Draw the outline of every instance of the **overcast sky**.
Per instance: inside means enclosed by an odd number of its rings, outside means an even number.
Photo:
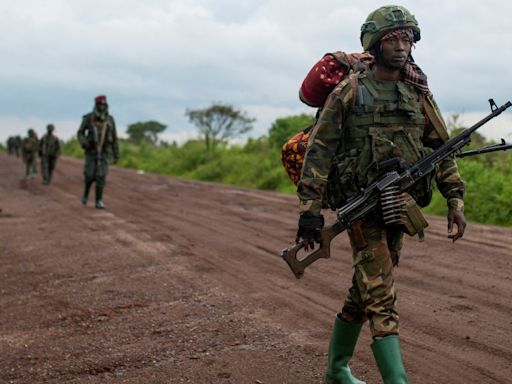
[[[59,136],[66,139],[74,135],[83,115],[92,109],[94,96],[105,93],[121,134],[129,123],[154,119],[168,125],[164,138],[181,141],[196,134],[184,115],[185,110],[206,107],[216,101],[233,104],[257,119],[252,136],[260,136],[266,132],[275,118],[313,110],[302,105],[297,96],[301,82],[312,65],[325,53],[337,50],[360,52],[359,29],[369,12],[384,4],[380,1],[342,0],[136,0],[0,0],[1,89],[0,94],[0,142],[15,133],[25,133],[29,126],[42,134],[48,122],[54,122]],[[423,36],[412,55],[428,75],[430,86],[444,114],[462,113],[465,122],[472,123],[489,111],[487,98],[493,97],[499,105],[512,98],[512,2],[507,0],[427,1],[418,0],[400,2],[416,14]],[[481,131],[488,137],[512,139],[512,113],[508,112]]]

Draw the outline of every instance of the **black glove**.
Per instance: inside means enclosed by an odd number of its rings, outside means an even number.
[[[300,216],[298,226],[298,230],[296,238],[296,242],[298,243],[302,237],[304,241],[304,247],[306,251],[314,249],[314,244],[315,242],[319,243],[321,239],[321,231],[324,225],[324,219],[323,215],[316,216],[309,212],[306,212]]]

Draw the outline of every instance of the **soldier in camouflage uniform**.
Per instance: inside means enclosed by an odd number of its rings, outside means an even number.
[[[7,150],[9,155],[13,155],[15,152],[15,139],[13,136],[9,136],[7,140]]]
[[[82,204],[87,204],[89,192],[92,183],[96,181],[95,202],[95,207],[100,210],[105,208],[102,198],[105,185],[108,168],[109,159],[112,158],[115,163],[119,158],[119,150],[115,123],[113,118],[109,113],[106,96],[100,95],[95,98],[95,105],[92,112],[83,116],[82,123],[78,131],[77,136],[79,142],[85,152],[84,177],[85,188],[81,200]]]
[[[16,155],[18,158],[21,154],[22,141],[21,136],[17,135],[16,137],[15,135],[14,146]]]
[[[37,171],[36,166],[36,162],[39,146],[39,142],[36,133],[33,129],[28,129],[28,136],[22,140],[21,147],[22,158],[25,165],[25,177],[27,178],[31,177],[31,178],[35,177]]]
[[[306,249],[313,248],[324,222],[321,209],[327,207],[338,208],[349,198],[370,184],[379,175],[379,164],[396,156],[413,163],[447,141],[448,135],[440,113],[427,86],[426,76],[413,62],[410,49],[420,38],[420,30],[414,16],[402,6],[384,6],[369,15],[361,30],[361,41],[365,51],[369,51],[375,59],[370,68],[351,75],[339,84],[328,97],[310,138],[299,184],[300,214],[297,241],[304,240]],[[347,231],[353,251],[353,280],[341,312],[337,314],[329,348],[326,382],[332,384],[359,384],[363,383],[352,375],[348,363],[352,355],[363,323],[368,320],[373,338],[372,349],[385,384],[408,383],[403,365],[398,336],[399,319],[395,304],[396,300],[393,271],[398,262],[403,240],[403,227],[385,225],[380,207]],[[421,207],[430,203],[432,178],[448,204],[448,237],[455,241],[463,235],[466,224],[463,213],[464,186],[452,157],[441,163],[434,175],[407,191]],[[452,232],[455,223],[458,231]]]
[[[55,128],[53,124],[47,124],[47,132],[42,138],[40,142],[39,148],[39,152],[41,160],[41,165],[43,181],[43,185],[48,185],[51,181],[53,172],[55,168],[57,159],[60,154],[60,144],[59,140],[53,133]]]

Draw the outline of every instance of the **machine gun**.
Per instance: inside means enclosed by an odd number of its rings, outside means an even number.
[[[460,153],[461,149],[470,143],[472,133],[500,114],[512,105],[510,101],[500,107],[496,105],[493,99],[489,99],[491,113],[471,127],[466,129],[411,166],[399,171],[390,171],[385,173],[360,193],[350,198],[343,207],[337,210],[336,219],[334,223],[322,229],[320,236],[320,247],[299,261],[297,254],[304,246],[304,240],[280,252],[281,256],[288,264],[296,278],[302,278],[305,268],[320,258],[330,258],[330,244],[333,238],[363,218],[376,207],[380,204],[382,195],[399,194],[403,193],[420,180],[433,172],[438,164],[451,155],[462,157],[508,149],[512,148],[512,144],[508,144],[503,140],[500,144]]]

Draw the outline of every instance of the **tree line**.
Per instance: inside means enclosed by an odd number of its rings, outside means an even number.
[[[181,145],[160,141],[158,135],[166,129],[165,125],[155,121],[139,122],[128,126],[128,138],[120,142],[122,155],[119,165],[124,167],[185,178],[232,184],[250,188],[256,188],[291,193],[295,192],[295,187],[281,165],[280,148],[291,137],[314,122],[314,117],[308,114],[304,114],[281,117],[274,121],[266,134],[256,138],[250,138],[242,144],[229,144],[230,140],[250,131],[254,119],[231,105],[221,104],[214,104],[205,109],[187,110],[186,115],[198,131],[199,139],[190,140]],[[458,163],[461,174],[466,184],[466,215],[469,220],[490,224],[512,226],[512,201],[509,197],[512,193],[512,152],[499,152],[459,160]],[[446,215],[446,202],[439,193],[435,190],[432,203],[426,210],[427,214]],[[63,152],[68,155],[82,157],[82,151],[75,139],[64,144]],[[447,122],[452,135],[465,128],[460,123],[459,116],[455,115],[449,118]],[[470,149],[493,144],[480,134],[475,132]]]

